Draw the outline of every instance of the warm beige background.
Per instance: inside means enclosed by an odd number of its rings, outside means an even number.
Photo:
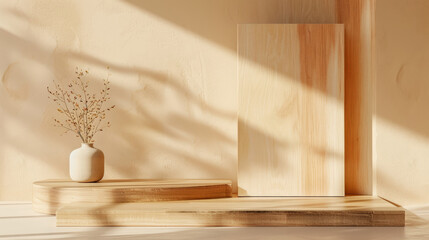
[[[118,109],[111,115],[113,128],[96,137],[96,145],[104,151],[106,156],[106,178],[232,178],[236,191],[237,151],[237,115],[236,23],[334,23],[348,21],[355,27],[345,35],[363,39],[370,37],[370,33],[365,31],[369,18],[368,11],[358,13],[365,23],[362,27],[341,8],[354,13],[356,9],[373,0],[350,0],[350,6],[343,0],[202,0],[46,1],[29,0],[25,1],[0,1],[0,200],[29,200],[31,196],[31,183],[36,180],[51,178],[64,178],[68,176],[68,156],[71,150],[79,146],[79,140],[70,135],[60,136],[61,131],[50,126],[55,107],[47,100],[46,87],[53,78],[63,81],[73,76],[74,66],[88,67],[94,77],[102,77],[106,73],[105,66],[111,66],[112,98]],[[357,88],[355,95],[351,95],[351,105],[364,109],[353,116],[355,126],[348,136],[349,142],[355,151],[347,158],[356,162],[358,174],[350,177],[357,179],[366,174],[369,163],[368,105],[362,105],[368,98],[361,98],[363,89]],[[366,176],[363,181],[364,188],[353,188],[352,192],[370,193],[371,186]],[[355,55],[353,61],[359,61],[365,72],[370,64],[365,56]],[[365,73],[362,78],[354,79],[356,86],[361,86],[370,79]]]
[[[376,13],[376,32],[377,66],[375,122],[374,127],[374,158],[376,162],[377,194],[401,205],[429,204],[429,198],[429,13],[429,0],[377,0]]]

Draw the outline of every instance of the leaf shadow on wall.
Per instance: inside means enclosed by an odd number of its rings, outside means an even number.
[[[236,167],[237,163],[236,152],[236,114],[213,107],[200,97],[195,95],[182,84],[184,80],[173,78],[162,73],[140,68],[120,66],[80,53],[67,50],[55,49],[53,56],[49,49],[34,42],[2,30],[1,39],[11,49],[23,52],[25,57],[35,60],[31,64],[45,63],[54,60],[53,75],[62,79],[73,75],[74,63],[84,64],[93,67],[103,69],[107,66],[111,67],[113,76],[115,72],[138,75],[141,88],[130,91],[119,84],[112,86],[115,101],[119,103],[116,113],[112,114],[113,128],[97,139],[106,156],[106,177],[139,178],[223,178],[232,179],[236,189]],[[15,74],[29,67],[29,63],[24,62],[3,74],[8,83],[25,82],[16,89],[19,93],[23,86],[30,87],[33,91],[31,101],[21,101],[13,98],[10,91],[1,95],[2,110],[9,120],[15,122],[17,128],[26,129],[24,138],[23,133],[14,133],[4,130],[2,149],[13,149],[32,158],[24,157],[24,165],[30,167],[38,164],[35,160],[55,171],[44,171],[43,178],[67,178],[68,162],[66,158],[75,144],[73,137],[58,139],[48,125],[50,120],[48,116],[43,116],[41,128],[38,120],[33,119],[39,109],[49,101],[38,93],[45,92],[46,85],[40,83],[40,79],[33,80],[30,76],[19,77]],[[163,105],[167,96],[174,95],[192,110],[192,112],[170,112]],[[232,127],[227,135],[228,129],[219,129],[210,119],[219,120]],[[131,95],[134,100],[134,106],[121,105],[122,98]],[[27,182],[40,180],[41,176],[36,173],[25,180]],[[31,184],[25,184],[27,190],[31,193]],[[50,148],[42,147],[40,143],[47,143]],[[16,163],[16,160],[2,159],[2,160]],[[28,144],[28,139],[34,139],[33,144]],[[25,106],[29,111],[22,110],[21,106]],[[63,72],[68,68],[72,72]],[[163,94],[167,88],[169,93]],[[2,124],[2,128],[7,126]]]
[[[135,73],[139,76],[141,87],[133,92],[133,102],[136,112],[131,112],[122,106],[117,109],[118,113],[114,113],[114,125],[108,141],[101,139],[108,149],[116,149],[109,154],[116,160],[110,162],[112,169],[119,169],[122,175],[137,178],[144,176],[146,178],[195,178],[224,178],[233,180],[234,193],[236,191],[237,171],[237,146],[236,133],[226,135],[223,129],[205,122],[212,118],[232,122],[233,127],[237,125],[237,116],[233,113],[229,113],[210,105],[196,96],[188,89],[179,84],[181,80],[143,68],[134,67],[130,68],[115,64],[86,55],[70,53],[69,57],[100,67],[109,65],[112,71],[126,73]],[[170,106],[162,105],[171,94],[178,95],[182,103],[198,110],[195,112],[209,112],[200,120],[188,112],[171,112]],[[256,136],[262,142],[274,142],[284,150],[295,146],[247,124],[247,133],[252,136]],[[325,149],[321,149],[308,143],[302,143],[315,155],[332,157],[341,159],[343,155]],[[119,85],[115,85],[116,90],[115,96],[125,96],[131,93]],[[266,168],[265,162],[255,162],[253,168]],[[288,171],[287,161],[282,161],[278,167]],[[274,150],[271,157],[280,159],[284,156]],[[151,156],[159,159],[159,154],[164,154],[165,158],[155,161]],[[174,89],[172,93],[162,94],[165,89]],[[181,171],[174,171],[176,163]],[[188,171],[182,170],[183,166],[189,166]],[[152,152],[154,148],[163,152]],[[196,176],[190,173],[194,168]],[[168,161],[169,157],[177,162]]]
[[[81,52],[67,49],[56,48],[52,57],[50,50],[31,41],[25,40],[32,37],[23,38],[11,35],[7,45],[20,50],[24,45],[23,51],[40,63],[54,61],[54,76],[67,77],[73,74],[65,72],[65,69],[74,69],[74,63],[90,66],[100,70],[110,65],[113,75],[117,73],[137,75],[140,85],[138,89],[129,90],[118,81],[113,86],[115,101],[119,102],[116,114],[112,114],[113,121],[113,128],[97,139],[106,153],[107,177],[114,176],[141,178],[184,178],[190,176],[204,178],[221,178],[236,179],[237,154],[236,149],[236,124],[237,118],[235,112],[227,112],[212,105],[201,97],[192,92],[186,84],[186,79],[179,79],[163,73],[140,67],[132,67],[120,65],[91,56]],[[226,31],[230,34],[212,34],[204,24],[198,24],[198,30],[205,31],[204,36],[219,37],[219,42],[231,50],[236,51],[236,26],[229,21],[219,21],[219,12],[214,11],[210,21],[218,31]],[[21,151],[47,163],[51,167],[60,171],[57,175],[67,176],[67,160],[55,161],[51,157],[47,157],[44,151],[37,150],[39,145],[28,146],[25,141],[12,142],[8,140],[13,146],[19,146]],[[162,105],[170,100],[172,94],[178,102],[188,106],[180,108],[189,110],[185,112],[174,111]],[[65,138],[63,141],[52,141],[52,147],[61,152],[67,152],[72,141]],[[25,115],[16,114],[10,109],[9,115],[13,116],[24,126],[29,126],[32,119]],[[34,138],[45,137],[46,141],[53,136],[45,133],[49,130],[45,127],[42,132],[34,133]],[[224,2],[233,5],[231,17],[234,21],[237,16],[235,11],[244,4]],[[243,12],[243,18],[248,19],[252,18],[254,9],[250,9]],[[273,137],[256,129],[252,129],[256,134],[275,141]],[[39,104],[43,106],[46,101],[31,101],[33,109],[39,109]],[[125,106],[129,103],[121,98],[130,95],[133,100],[133,106]],[[209,11],[208,6],[191,0],[191,5],[201,7]],[[226,124],[231,129],[220,129],[216,124],[217,120]],[[191,15],[186,21],[195,20],[198,16]],[[17,81],[16,76],[10,75],[11,81]],[[220,4],[216,11],[224,11]],[[279,8],[270,6],[271,11]],[[267,14],[266,17],[271,17],[276,15]],[[236,82],[234,75],[230,80]],[[38,89],[45,89],[39,84]],[[184,172],[183,166],[189,167]],[[280,19],[270,19],[275,22]],[[218,92],[219,98],[223,93]],[[319,152],[326,153],[323,149]],[[286,9],[281,11],[290,11]]]
[[[168,0],[147,0],[143,1],[135,0],[125,0],[125,2],[135,7],[143,12],[147,12],[166,20],[175,25],[198,36],[215,43],[233,53],[237,53],[237,24],[243,24],[256,23],[260,24],[291,23],[310,23],[319,24],[323,23],[330,24],[338,23],[335,8],[337,0],[323,0],[315,2],[314,0],[266,0],[268,1],[228,0],[213,1],[207,0],[186,0],[182,1]],[[270,69],[273,65],[258,58],[252,58],[251,60],[260,65]],[[289,77],[285,69],[271,69]],[[310,87],[321,91],[326,94],[325,90],[319,86],[307,85]],[[338,96],[332,95],[335,99]],[[304,84],[311,84],[307,82]]]
[[[410,4],[405,1],[398,1],[393,5],[388,1],[380,1],[377,5],[383,6],[377,21],[377,39],[383,39],[377,45],[377,51],[379,56],[377,69],[381,74],[377,81],[376,117],[392,123],[418,137],[429,138],[429,113],[425,111],[428,100],[426,75],[427,71],[428,57],[427,51],[421,47],[426,45],[427,39],[427,21],[423,17],[427,11],[427,6],[421,1],[417,4]],[[236,24],[255,23],[338,23],[359,12],[358,8],[370,1],[352,1],[330,0],[319,1],[309,0],[277,0],[257,1],[247,0],[217,1],[191,0],[178,1],[170,0],[125,0],[125,2],[139,10],[144,14],[149,13],[194,34],[236,53]],[[348,101],[350,108],[345,112],[349,119],[346,123],[346,142],[350,159],[356,157],[366,161],[370,153],[361,153],[357,145],[361,144],[363,149],[369,149],[371,145],[372,118],[370,113],[365,109],[370,109],[373,102],[372,96],[364,95],[370,92],[370,85],[361,86],[355,79],[346,79],[346,83],[351,94],[347,94]],[[345,44],[352,55],[359,54],[359,48],[366,47],[361,44],[354,43],[349,40]],[[348,65],[352,78],[364,73],[358,65]],[[359,28],[362,23],[349,20],[349,35],[353,28]],[[346,13],[339,17],[338,9],[346,9]],[[351,170],[359,169],[360,165],[351,165]],[[402,17],[398,19],[397,14],[405,10]],[[365,182],[368,180],[356,178],[358,182]],[[255,61],[262,66],[268,66],[262,62]],[[363,104],[363,109],[357,108],[358,104]],[[403,24],[405,18],[410,24]],[[397,3],[404,6],[397,8]],[[376,169],[382,173],[383,169]]]
[[[166,20],[178,28],[195,35],[198,38],[202,37],[208,42],[221,47],[234,54],[237,54],[237,24],[254,23],[337,23],[336,1],[332,0],[318,2],[306,0],[270,0],[259,3],[255,1],[250,2],[238,0],[228,1],[209,1],[187,0],[178,2],[173,0],[149,1],[140,1],[126,0],[127,3],[144,14],[152,14]],[[341,86],[341,95],[327,90],[325,85],[309,78],[317,78],[319,72],[323,72],[324,67],[319,67],[315,62],[314,52],[321,51],[315,47],[307,51],[300,49],[295,52],[299,52],[302,62],[310,61],[318,73],[309,77],[308,81],[301,81],[291,74],[290,70],[279,64],[275,65],[276,58],[282,59],[286,55],[290,55],[296,49],[292,47],[283,52],[263,57],[256,53],[245,55],[246,60],[269,72],[274,76],[280,75],[285,82],[298,82],[302,88],[307,88],[311,91],[319,92],[330,99],[343,101],[344,85]],[[344,159],[344,152],[333,152],[323,147],[316,148],[307,144],[305,146],[313,151],[314,155],[323,159],[320,155],[339,156]],[[258,132],[257,136],[267,136],[280,143],[272,136],[260,130],[252,129],[252,131]],[[302,65],[301,74],[306,74],[314,68]],[[273,42],[282,41],[277,38],[279,33],[272,33]],[[310,36],[307,41],[314,41]],[[294,148],[293,144],[288,149]],[[338,39],[333,38],[334,42]]]
[[[112,114],[113,127],[105,133],[110,135],[109,140],[100,139],[100,143],[107,146],[106,149],[116,149],[109,153],[112,159],[108,164],[114,169],[119,171],[121,176],[126,176],[132,178],[190,178],[224,178],[234,180],[236,160],[234,149],[236,144],[233,136],[227,135],[209,122],[204,122],[213,118],[220,118],[226,121],[234,121],[234,115],[215,108],[198,98],[185,88],[178,84],[179,80],[172,78],[160,73],[141,68],[129,68],[109,63],[89,56],[71,53],[69,57],[75,58],[79,61],[86,62],[90,65],[102,67],[109,65],[112,72],[118,72],[136,74],[139,79],[140,88],[132,91],[123,88],[118,84],[113,83],[112,90],[112,96],[118,104],[117,112]],[[199,112],[203,114],[200,118],[187,111],[182,113],[178,111],[174,112],[166,105],[168,101],[164,98],[174,95],[195,112]],[[133,106],[125,106],[120,104],[121,98],[132,94]],[[167,89],[172,91],[168,94],[162,94]],[[183,169],[185,165],[189,169]]]

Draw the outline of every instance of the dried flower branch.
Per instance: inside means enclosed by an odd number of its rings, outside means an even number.
[[[49,98],[53,100],[57,105],[57,111],[63,115],[63,119],[54,118],[54,126],[60,127],[66,129],[65,133],[72,132],[85,143],[94,143],[93,139],[95,134],[102,131],[105,127],[110,127],[110,122],[104,123],[107,112],[115,108],[115,105],[104,107],[107,101],[110,100],[109,73],[106,79],[104,79],[103,87],[99,93],[88,93],[89,80],[85,77],[89,74],[88,70],[83,70],[76,67],[75,73],[76,77],[64,88],[54,80],[55,89],[51,89],[47,87]]]

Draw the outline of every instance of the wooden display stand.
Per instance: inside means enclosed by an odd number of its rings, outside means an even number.
[[[33,182],[33,210],[42,213],[51,214],[55,214],[58,208],[71,203],[121,203],[140,202],[161,201],[182,200],[216,198],[227,198],[232,196],[232,185],[231,180],[155,180],[132,179],[128,180],[105,180],[95,183],[79,183],[68,180],[49,180]]]
[[[65,180],[48,180],[33,183],[33,209],[39,212],[57,215],[57,226],[404,226],[405,218],[405,210],[377,197],[367,196],[323,197],[232,197],[231,181],[227,180],[104,180],[98,183],[78,183]]]
[[[370,196],[350,196],[347,197],[246,197],[215,199],[180,201],[140,203],[102,204],[93,203],[83,204],[72,204],[57,210],[57,226],[186,226],[200,227],[213,226],[345,226],[404,226],[404,210],[393,205],[379,198]]]

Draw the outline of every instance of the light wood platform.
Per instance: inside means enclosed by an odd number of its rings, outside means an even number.
[[[71,204],[59,209],[57,213],[57,226],[404,226],[405,216],[404,210],[376,197],[366,196],[350,196],[346,197],[246,197],[198,200],[140,203],[104,204],[91,203],[77,204]]]
[[[232,197],[232,184],[230,180],[149,180],[135,179],[133,180],[103,180],[97,183],[78,183],[67,180],[50,180],[33,182],[33,209],[38,212],[50,214],[55,214],[58,208],[67,204],[76,202],[99,203],[121,203],[138,202],[161,201],[199,199]]]

